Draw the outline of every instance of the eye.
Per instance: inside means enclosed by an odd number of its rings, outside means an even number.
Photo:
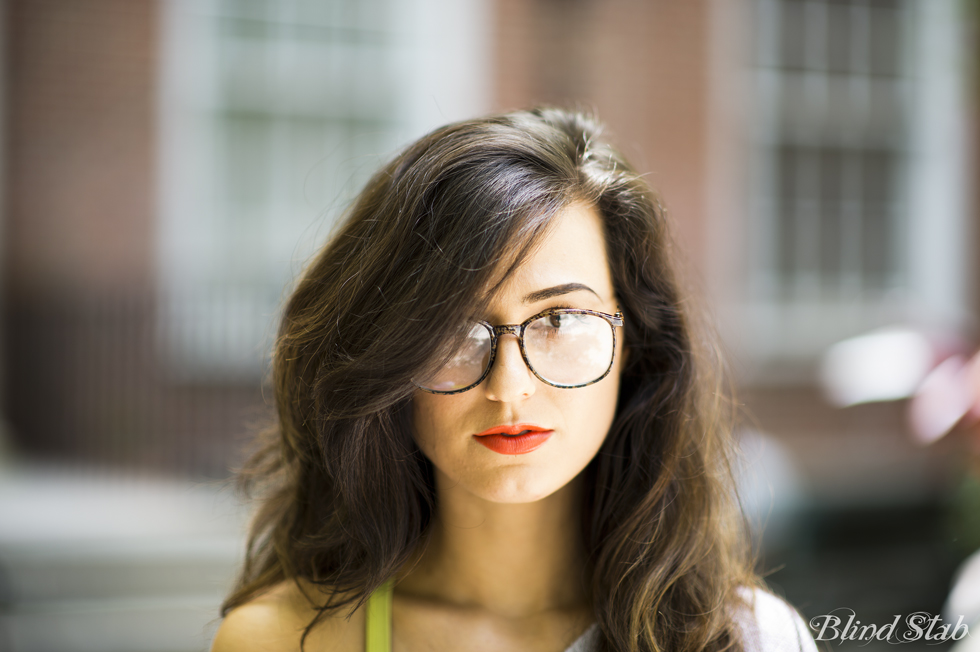
[[[550,339],[566,336],[571,328],[573,328],[576,315],[563,312],[553,312],[543,316],[531,324],[530,331],[539,335]]]

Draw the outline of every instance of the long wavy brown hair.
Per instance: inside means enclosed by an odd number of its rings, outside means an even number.
[[[688,295],[680,290],[664,210],[648,184],[603,137],[600,123],[579,112],[544,107],[456,123],[435,130],[408,147],[371,178],[328,243],[307,266],[284,307],[271,369],[277,418],[239,473],[240,487],[260,497],[240,578],[222,606],[222,615],[286,579],[319,585],[327,597],[301,639],[325,616],[347,606],[349,614],[408,562],[423,544],[436,504],[432,466],[414,442],[411,427],[412,377],[436,365],[464,319],[486,305],[496,288],[518,267],[564,207],[575,201],[591,202],[603,219],[614,286],[625,316],[625,344],[631,352],[623,368],[616,416],[601,449],[586,468],[580,530],[590,562],[589,589],[605,652],[742,650],[733,610],[743,600],[738,587],[759,585],[732,477],[734,408],[717,356]]]

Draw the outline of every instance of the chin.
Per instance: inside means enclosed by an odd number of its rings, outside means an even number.
[[[513,504],[529,503],[544,499],[559,490],[565,483],[543,481],[540,477],[510,477],[508,478],[498,478],[495,482],[489,483],[479,495],[489,502]]]

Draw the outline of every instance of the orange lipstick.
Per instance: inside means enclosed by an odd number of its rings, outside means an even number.
[[[474,436],[478,442],[495,452],[506,455],[516,455],[528,453],[540,447],[555,431],[530,424],[498,425]]]

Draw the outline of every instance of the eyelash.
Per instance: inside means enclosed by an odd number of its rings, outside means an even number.
[[[567,304],[562,303],[560,304],[554,305],[549,308],[550,309],[575,309],[575,307]]]
[[[574,310],[577,307],[567,304],[569,303],[560,303],[551,306],[544,310],[566,309],[570,309]]]

